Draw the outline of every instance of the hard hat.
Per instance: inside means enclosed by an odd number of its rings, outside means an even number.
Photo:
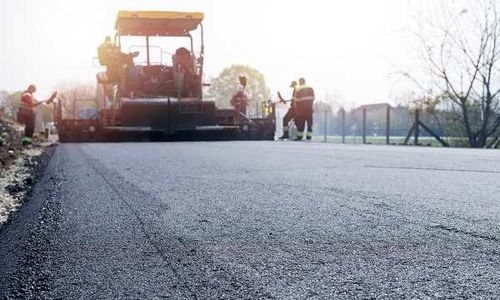
[[[296,82],[295,80],[291,82],[290,87],[294,87],[297,86],[297,80]]]

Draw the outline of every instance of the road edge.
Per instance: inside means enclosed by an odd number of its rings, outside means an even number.
[[[31,185],[27,186],[26,194],[18,211],[11,214],[6,222],[0,225],[0,264],[3,268],[0,268],[0,299],[7,299],[10,285],[12,285],[13,277],[19,270],[22,264],[22,259],[25,254],[29,242],[32,237],[34,231],[39,226],[38,221],[44,206],[44,198],[36,195],[44,193],[47,178],[48,168],[57,147],[55,144],[44,148],[38,164],[32,169],[30,173],[32,180]]]

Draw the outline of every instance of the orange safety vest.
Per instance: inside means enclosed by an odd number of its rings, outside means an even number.
[[[24,92],[21,96],[20,105],[20,107],[22,110],[34,112],[34,108],[36,105],[37,104],[35,100],[34,99],[32,94],[28,92]]]
[[[297,102],[306,101],[314,101],[315,99],[314,91],[311,87],[304,85],[298,88],[296,92],[296,100]]]

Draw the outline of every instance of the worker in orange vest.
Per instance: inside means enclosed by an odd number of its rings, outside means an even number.
[[[299,87],[297,88],[296,95],[297,107],[299,118],[298,122],[296,121],[298,131],[296,140],[302,140],[304,132],[305,126],[307,123],[307,133],[306,137],[308,141],[312,139],[313,122],[313,103],[315,99],[314,91],[311,87],[307,86],[304,78],[299,78]]]
[[[51,103],[57,97],[57,92],[54,92],[47,100],[41,101],[36,100],[33,95],[37,90],[35,85],[31,83],[26,90],[22,93],[20,101],[20,107],[17,116],[18,122],[25,125],[25,136],[29,138],[33,137],[35,127],[36,113],[35,108],[39,105],[43,103]]]
[[[236,109],[237,113],[239,114],[246,115],[246,111],[249,100],[248,95],[246,90],[247,84],[247,79],[245,75],[241,75],[238,77],[239,83],[238,88],[236,92],[232,97],[230,102],[232,106]]]

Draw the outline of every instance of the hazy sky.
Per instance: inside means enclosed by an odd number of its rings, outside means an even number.
[[[122,9],[135,10],[171,10],[204,12],[206,55],[205,76],[216,76],[223,68],[233,64],[245,64],[256,68],[264,74],[273,92],[278,90],[287,91],[290,80],[303,76],[315,89],[320,100],[328,93],[341,93],[346,101],[358,104],[391,101],[393,96],[394,79],[389,78],[391,73],[405,68],[411,61],[411,41],[407,28],[413,13],[406,0],[387,0],[379,1],[367,0],[251,1],[229,0],[121,0],[78,0],[0,0],[0,7],[0,88],[11,91],[25,88],[28,83],[35,82],[39,87],[38,98],[43,98],[54,86],[62,81],[93,81],[99,69],[94,66],[92,58],[96,56],[96,48],[102,41],[105,35],[112,35],[117,11]]]

